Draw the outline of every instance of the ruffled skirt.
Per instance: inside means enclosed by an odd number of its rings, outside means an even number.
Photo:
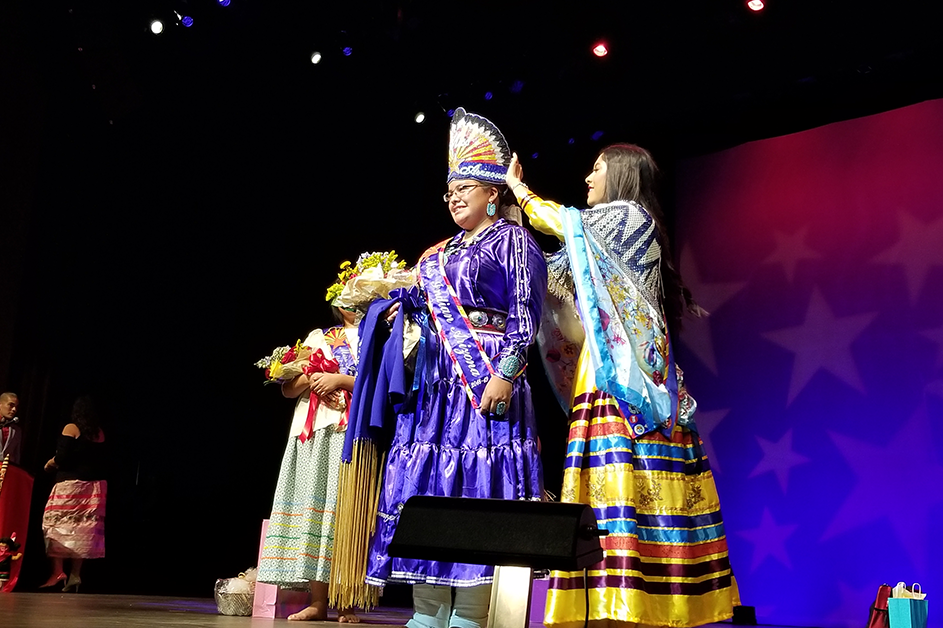
[[[47,556],[59,558],[72,558],[91,559],[105,557],[104,527],[107,492],[107,482],[103,480],[95,481],[67,480],[55,483],[44,511],[42,524]]]
[[[536,424],[529,385],[524,374],[514,382],[511,399],[504,417],[483,416],[473,408],[446,352],[439,350],[424,373],[425,388],[418,411],[399,414],[388,455],[378,509],[377,527],[370,551],[367,582],[376,586],[391,581],[467,587],[492,582],[494,567],[443,562],[390,558],[386,550],[395,531],[403,504],[413,495],[513,499],[541,499],[543,492],[542,474],[537,444]],[[487,355],[496,355],[501,336],[481,333],[481,343]]]

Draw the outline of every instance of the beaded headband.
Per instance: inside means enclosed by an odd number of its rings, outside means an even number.
[[[448,182],[457,179],[473,179],[487,183],[504,184],[511,155],[508,144],[503,134],[490,120],[475,114],[468,113],[462,108],[457,108],[452,118],[450,129]]]

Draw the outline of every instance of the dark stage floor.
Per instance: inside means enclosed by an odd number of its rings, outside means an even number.
[[[2,593],[0,597],[0,627],[5,628],[77,628],[200,627],[254,628],[271,625],[275,622],[287,625],[285,620],[220,616],[212,599],[41,593]],[[374,628],[401,628],[411,616],[410,609],[383,608],[361,615],[362,624]],[[291,623],[303,626],[340,626],[334,620],[327,622]]]
[[[212,599],[190,598],[40,593],[0,593],[0,628],[72,628],[202,627],[253,628],[272,625],[274,621],[287,626],[287,621],[244,617],[231,617],[218,614]],[[412,615],[411,609],[395,608],[382,608],[361,615],[361,625],[377,628],[401,628]],[[291,626],[341,626],[333,620],[325,622],[292,623]],[[701,628],[731,628],[729,623],[707,625]],[[531,628],[542,628],[542,623],[531,623]]]

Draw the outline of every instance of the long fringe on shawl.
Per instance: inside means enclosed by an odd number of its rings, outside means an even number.
[[[330,577],[328,594],[330,606],[342,609],[357,607],[368,610],[378,605],[381,588],[365,583],[370,542],[375,529],[382,471],[384,467],[385,453],[380,460],[375,442],[364,439],[354,442],[351,463],[341,463],[338,498],[335,517],[334,557]]]

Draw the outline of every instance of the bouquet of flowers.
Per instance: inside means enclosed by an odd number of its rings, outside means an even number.
[[[264,369],[264,374],[266,379],[265,384],[275,383],[280,384],[290,380],[302,374],[305,368],[309,366],[313,351],[311,347],[303,345],[299,339],[294,346],[288,346],[278,347],[269,355],[254,364],[258,367]]]
[[[405,261],[398,260],[395,251],[384,252],[362,253],[353,265],[348,261],[343,262],[336,281],[328,290],[326,298],[333,306],[350,309],[365,310],[373,300],[388,298],[391,291],[398,288],[407,288],[416,284],[415,274],[405,268]]]

